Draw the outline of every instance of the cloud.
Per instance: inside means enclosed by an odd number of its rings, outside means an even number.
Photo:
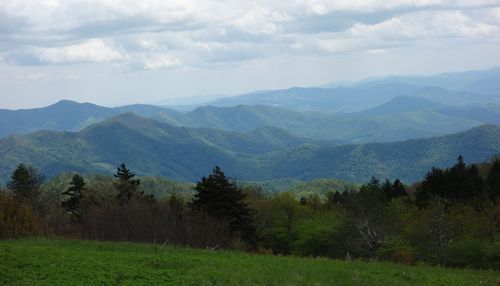
[[[236,62],[288,55],[327,55],[357,51],[376,51],[403,46],[408,47],[423,39],[431,39],[445,43],[450,38],[463,38],[472,40],[498,38],[500,23],[500,0],[336,0],[293,0],[289,1],[267,0],[184,0],[174,1],[152,0],[145,1],[99,0],[78,1],[74,0],[2,0],[0,4],[0,57],[11,64],[61,64],[114,62],[128,68],[153,70],[186,66],[201,67],[216,63]]]
[[[181,66],[181,61],[177,58],[165,53],[155,53],[151,54],[145,54],[137,55],[133,58],[139,59],[137,63],[131,63],[130,66],[134,68],[142,69],[147,70],[153,70],[168,69],[175,68]]]
[[[423,12],[407,14],[373,25],[356,24],[347,31],[354,36],[365,36],[379,38],[383,40],[412,40],[426,38],[453,37],[475,37],[488,36],[493,35],[497,37],[500,27],[477,21],[475,21],[461,12],[457,11],[434,11],[430,12]]]
[[[97,63],[104,62],[110,62],[122,60],[126,57],[125,56],[101,39],[91,39],[83,43],[53,48],[38,48],[34,50],[34,53],[42,63],[57,64],[66,64],[86,62],[93,62]]]

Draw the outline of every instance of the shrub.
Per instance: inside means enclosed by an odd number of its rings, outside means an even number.
[[[38,220],[31,205],[24,200],[6,192],[0,190],[0,238],[10,238],[31,235],[38,233]]]

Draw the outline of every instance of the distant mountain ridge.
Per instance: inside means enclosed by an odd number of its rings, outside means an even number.
[[[157,106],[139,104],[113,108],[102,107],[93,104],[62,101],[48,107],[25,110],[0,110],[0,138],[15,134],[25,134],[42,130],[65,131],[78,131],[94,123],[128,112],[180,127],[191,127],[214,128],[228,131],[247,132],[256,128],[271,127],[282,129],[297,137],[304,137],[316,140],[328,140],[340,144],[376,142],[388,142],[443,135],[461,131],[483,124],[500,124],[500,89],[496,89],[500,75],[500,68],[488,71],[455,73],[432,76],[397,76],[374,79],[328,88],[293,88],[281,90],[255,92],[238,96],[221,98],[212,102],[213,105],[202,106],[188,112],[181,112]]]
[[[302,180],[318,178],[336,178],[354,182],[364,182],[374,175],[381,177],[400,178],[407,182],[419,180],[432,166],[443,167],[454,162],[459,153],[470,162],[483,161],[500,152],[500,126],[486,125],[453,135],[391,143],[378,143],[336,146],[322,142],[317,142],[292,136],[281,130],[266,128],[247,133],[230,132],[212,129],[177,127],[128,113],[88,127],[78,133],[66,132],[44,131],[22,136],[14,136],[0,140],[0,177],[5,183],[16,164],[23,163],[34,165],[49,177],[65,172],[96,173],[111,174],[117,164],[124,162],[140,175],[163,176],[182,181],[195,181],[210,171],[213,166],[219,165],[234,178],[244,180],[267,180],[292,177]]]
[[[65,101],[40,109],[13,111],[0,111],[0,122],[6,123],[0,125],[0,135],[9,136],[11,132],[23,134],[41,130],[68,131],[78,131],[91,124],[128,112],[176,126],[183,127],[212,128],[229,131],[246,132],[259,128],[272,127],[284,130],[296,137],[302,137],[318,140],[327,140],[338,144],[380,142],[389,142],[448,134],[465,130],[485,123],[500,124],[500,110],[491,110],[478,106],[448,106],[418,97],[406,96],[398,96],[376,107],[356,113],[333,114],[317,112],[300,112],[262,105],[252,106],[217,107],[209,106],[200,107],[190,112],[183,113],[155,106],[143,105],[134,105],[115,108],[108,108],[90,104]]]

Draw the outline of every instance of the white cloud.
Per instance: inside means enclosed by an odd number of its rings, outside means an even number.
[[[424,38],[455,37],[474,37],[498,35],[500,27],[476,21],[458,11],[442,11],[432,12],[426,11],[424,12],[412,13],[399,16],[383,22],[372,25],[361,24],[359,23],[349,29],[348,33],[356,37],[380,38],[382,40],[412,40]]]
[[[155,70],[173,68],[178,67],[181,65],[181,61],[177,58],[167,54],[159,53],[153,53],[155,54],[142,55],[138,57],[141,61],[144,70]]]
[[[41,62],[55,64],[67,64],[85,62],[109,62],[122,60],[125,58],[124,55],[100,39],[92,39],[82,43],[60,47],[48,48],[39,48],[34,51]]]
[[[319,53],[331,54],[362,50],[370,51],[411,44],[420,39],[439,39],[444,42],[451,37],[469,38],[473,40],[499,37],[500,13],[500,0],[292,0],[288,1],[266,0],[180,0],[173,1],[155,0],[86,0],[0,0],[0,24],[9,29],[0,27],[0,50],[5,62],[23,64],[66,64],[86,62],[98,63],[115,62],[136,68],[151,69],[169,68],[183,66],[206,66],[214,62],[233,62],[291,54],[306,56]],[[38,62],[29,57],[34,54]],[[336,25],[337,18],[341,23]]]

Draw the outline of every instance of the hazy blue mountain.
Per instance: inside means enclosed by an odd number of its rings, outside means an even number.
[[[211,105],[215,106],[258,105],[265,105],[299,111],[345,112],[354,112],[363,110],[387,101],[397,96],[410,93],[420,88],[414,85],[403,83],[382,83],[375,86],[358,86],[327,88],[309,87],[311,88],[294,88],[282,90],[277,90],[256,92],[237,96],[220,98],[209,103]]]
[[[169,112],[176,113],[161,107],[149,105],[132,105],[114,108],[109,108],[96,105],[89,103],[79,103],[67,100],[63,100],[46,107],[40,108],[17,110],[10,110],[0,109],[0,137],[5,137],[14,134],[24,134],[42,130],[63,131],[78,131],[92,124],[117,115],[127,112],[132,112],[141,116],[150,117],[160,112],[169,113]]]
[[[433,101],[418,97],[412,96],[398,96],[385,103],[369,109],[360,112],[360,114],[369,115],[385,115],[397,113],[408,112],[414,112],[425,109],[432,109],[443,106],[442,104]]]
[[[244,132],[266,126],[272,126],[283,129],[296,136],[324,140],[329,140],[339,144],[345,143],[387,142],[448,134],[465,130],[483,123],[496,123],[500,118],[500,112],[476,110],[482,114],[490,114],[487,118],[482,115],[472,116],[465,116],[459,112],[462,107],[448,109],[443,105],[419,98],[409,97],[398,97],[376,108],[359,113],[339,114],[333,114],[314,112],[298,112],[267,106],[247,106],[241,105],[233,107],[201,107],[191,112],[175,115],[177,116],[160,114],[154,118],[160,121],[179,126],[213,128]]]
[[[379,78],[373,78],[351,83],[333,83],[320,88],[316,87],[304,88],[295,88],[255,92],[231,97],[224,97],[207,103],[215,106],[258,105],[266,105],[300,111],[345,112],[355,112],[365,110],[381,104],[401,95],[415,96],[441,103],[450,105],[483,104],[500,103],[500,68],[490,70],[450,73],[428,76],[391,76]]]
[[[84,126],[100,121],[104,118],[110,116],[110,109],[92,104],[88,103],[80,103],[64,100],[47,107],[41,108],[18,110],[0,110],[0,137],[4,137],[13,134],[23,134],[41,130],[77,130]]]
[[[392,143],[378,143],[359,145],[331,146],[296,138],[276,129],[263,129],[248,133],[228,132],[217,130],[176,127],[130,114],[126,114],[91,126],[77,133],[67,132],[44,131],[26,135],[13,136],[0,140],[0,177],[5,182],[16,165],[22,162],[36,166],[49,177],[65,172],[73,171],[111,174],[117,164],[124,162],[140,175],[163,176],[182,181],[193,181],[208,173],[214,165],[219,165],[234,178],[247,181],[266,180],[292,177],[302,180],[331,177],[356,182],[364,182],[372,175],[394,178],[399,177],[408,182],[420,179],[431,166],[445,166],[452,163],[460,153],[469,161],[483,161],[500,152],[500,127],[491,125],[482,126],[454,135]]]
[[[461,131],[485,123],[500,123],[500,110],[491,110],[476,106],[467,106],[451,107],[420,98],[405,96],[398,96],[379,106],[357,113],[348,113],[336,114],[316,112],[302,112],[267,106],[250,106],[240,105],[232,107],[218,107],[210,106],[200,107],[190,112],[183,113],[149,105],[135,105],[113,108],[107,108],[85,103],[81,104],[69,101],[63,101],[49,107],[38,109],[14,111],[0,111],[0,117],[5,123],[0,126],[0,134],[5,135],[27,133],[40,130],[71,131],[78,131],[89,125],[126,112],[130,112],[178,127],[189,127],[212,128],[229,131],[246,132],[259,128],[275,127],[286,131],[294,136],[309,138],[316,140],[327,140],[339,144],[377,142],[390,142],[409,139],[442,135]]]
[[[500,67],[494,69],[475,71],[459,72],[445,73],[436,75],[424,76],[389,76],[378,78],[365,79],[361,81],[348,84],[344,84],[347,86],[376,86],[381,84],[400,83],[404,83],[421,87],[431,86],[454,91],[461,91],[484,95],[500,95]],[[339,86],[335,82],[326,86]]]

